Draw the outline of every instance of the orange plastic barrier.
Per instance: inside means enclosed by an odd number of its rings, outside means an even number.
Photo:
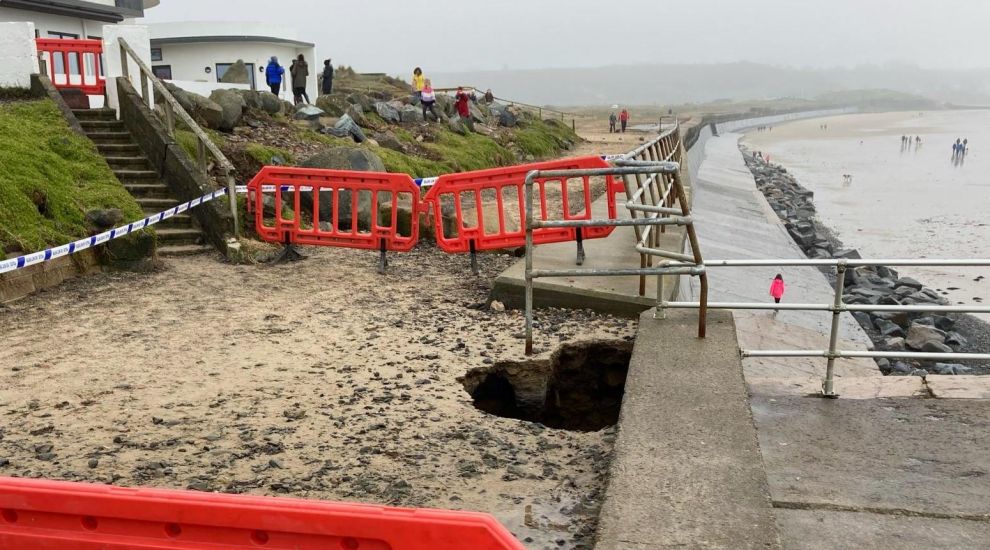
[[[441,176],[423,199],[432,209],[439,248],[449,253],[459,253],[520,247],[525,246],[525,177],[531,170],[557,170],[607,168],[611,165],[597,155]],[[591,205],[592,197],[590,178],[584,177],[568,181],[542,178],[535,180],[534,214],[541,219],[579,220],[592,219]],[[573,228],[541,228],[534,231],[534,244],[541,244],[607,237],[614,227],[579,229]],[[606,179],[609,217],[616,218],[615,193],[624,189],[609,175]],[[455,227],[444,228],[444,209],[456,216]],[[496,212],[485,211],[483,204],[497,204]],[[547,190],[553,187],[560,192],[549,200]],[[579,202],[577,212],[571,207]],[[553,211],[559,211],[559,215],[553,215]]]
[[[0,480],[0,549],[32,550],[215,549],[253,548],[311,550],[525,550],[503,526],[486,514],[418,509],[402,509],[290,499],[147,489],[132,489],[98,485],[4,478]]]
[[[68,88],[81,90],[85,95],[106,95],[106,84],[103,59],[103,45],[101,40],[61,39],[36,38],[39,57],[46,62],[48,75],[55,87],[61,89]]]
[[[342,247],[409,252],[418,242],[418,213],[420,206],[420,192],[413,179],[405,174],[331,170],[267,166],[262,169],[248,185],[248,210],[254,212],[256,233],[265,241],[276,243]],[[412,220],[406,234],[400,234],[398,215],[400,205],[412,208]],[[264,199],[267,195],[275,199],[269,206],[272,216],[266,217]]]

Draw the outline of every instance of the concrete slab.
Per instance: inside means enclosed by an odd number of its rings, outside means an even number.
[[[789,550],[850,549],[903,550],[929,550],[937,548],[948,548],[960,550],[986,549],[990,540],[990,523],[978,521],[939,519],[878,514],[812,510],[778,510],[776,512],[785,548]]]
[[[707,341],[695,338],[696,318],[692,312],[673,312],[666,320],[655,320],[650,313],[643,314],[627,380],[610,480],[599,524],[597,550],[644,548],[780,548],[778,536],[736,346],[732,318],[726,311],[711,315]]]
[[[694,194],[693,211],[703,255],[706,259],[770,258],[797,259],[805,258],[756,186],[752,175],[745,165],[737,146],[739,134],[726,133],[706,141],[704,159],[698,173],[694,175]],[[787,284],[784,302],[831,303],[834,291],[823,273],[816,268],[739,268],[709,267],[710,299],[714,301],[747,302],[770,302],[769,285],[775,275],[781,272]],[[831,322],[830,313],[783,311],[773,317],[767,312],[739,311],[734,315],[742,349],[824,349]],[[792,377],[819,373],[825,368],[823,359],[801,359],[747,358],[743,362],[747,375]],[[870,340],[850,314],[843,314],[840,333],[845,349],[865,350],[871,346]],[[846,360],[839,367],[841,376],[882,376],[871,360]],[[682,297],[690,299],[698,294],[697,280],[681,287],[691,291]]]
[[[990,518],[990,439],[986,438],[990,423],[990,401],[976,400],[900,399],[870,400],[801,398],[797,397],[754,397],[752,407],[773,500],[778,505],[796,504],[802,507],[838,507],[845,510],[881,511],[953,518]]]
[[[850,377],[836,378],[835,389],[842,399],[874,399],[930,397],[923,377],[904,377]],[[746,376],[746,378],[751,394],[765,396],[819,396],[822,390],[822,377],[789,378]]]
[[[990,399],[990,377],[984,376],[961,376],[927,375],[926,380],[927,386],[932,396],[941,399]]]

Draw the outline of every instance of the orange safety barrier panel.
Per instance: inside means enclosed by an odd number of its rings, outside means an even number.
[[[420,205],[420,189],[409,175],[403,174],[265,166],[248,185],[248,212],[254,211],[256,232],[265,241],[290,245],[308,245],[371,249],[406,252],[416,245],[419,233],[418,216]],[[412,218],[405,232],[400,231],[399,214],[400,207],[411,208]],[[266,196],[274,198],[266,215],[264,200]]]
[[[251,548],[313,550],[522,550],[523,546],[493,518],[486,514],[419,509],[404,509],[279,498],[118,487],[37,480],[1,478],[0,483],[0,549],[34,550],[215,549]]]
[[[106,95],[106,85],[103,58],[103,45],[101,40],[36,38],[39,57],[46,62],[48,75],[55,87],[59,89],[78,89],[87,95]]]
[[[440,176],[423,200],[432,208],[439,248],[449,253],[460,253],[520,247],[525,246],[525,177],[532,170],[558,170],[608,168],[610,164],[597,155]],[[538,193],[538,199],[534,198],[534,215],[540,219],[579,220],[592,219],[591,205],[592,201],[591,178],[584,177],[567,180],[539,178],[534,182],[534,192]],[[539,228],[534,231],[534,244],[544,244],[607,237],[615,227],[582,228]],[[615,193],[624,190],[611,175],[605,178],[609,218],[616,218]],[[444,228],[444,210],[456,217],[455,227]],[[496,211],[486,210],[484,204],[496,204]],[[552,188],[561,192],[548,197],[547,191]]]

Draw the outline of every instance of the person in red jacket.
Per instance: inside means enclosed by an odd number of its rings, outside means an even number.
[[[458,115],[464,125],[469,129],[473,131],[473,125],[471,119],[470,108],[469,103],[470,99],[470,95],[465,92],[462,87],[458,87],[455,96],[455,104]]]
[[[784,294],[785,290],[785,284],[782,275],[778,273],[772,282],[770,289],[770,295],[775,299],[775,303],[779,304]],[[776,313],[779,310],[775,310]]]
[[[623,109],[620,114],[621,132],[625,134],[629,118],[629,114],[627,110]]]

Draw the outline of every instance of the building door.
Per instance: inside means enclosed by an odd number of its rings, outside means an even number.
[[[171,65],[156,65],[151,68],[153,73],[159,80],[172,80],[172,69]]]

